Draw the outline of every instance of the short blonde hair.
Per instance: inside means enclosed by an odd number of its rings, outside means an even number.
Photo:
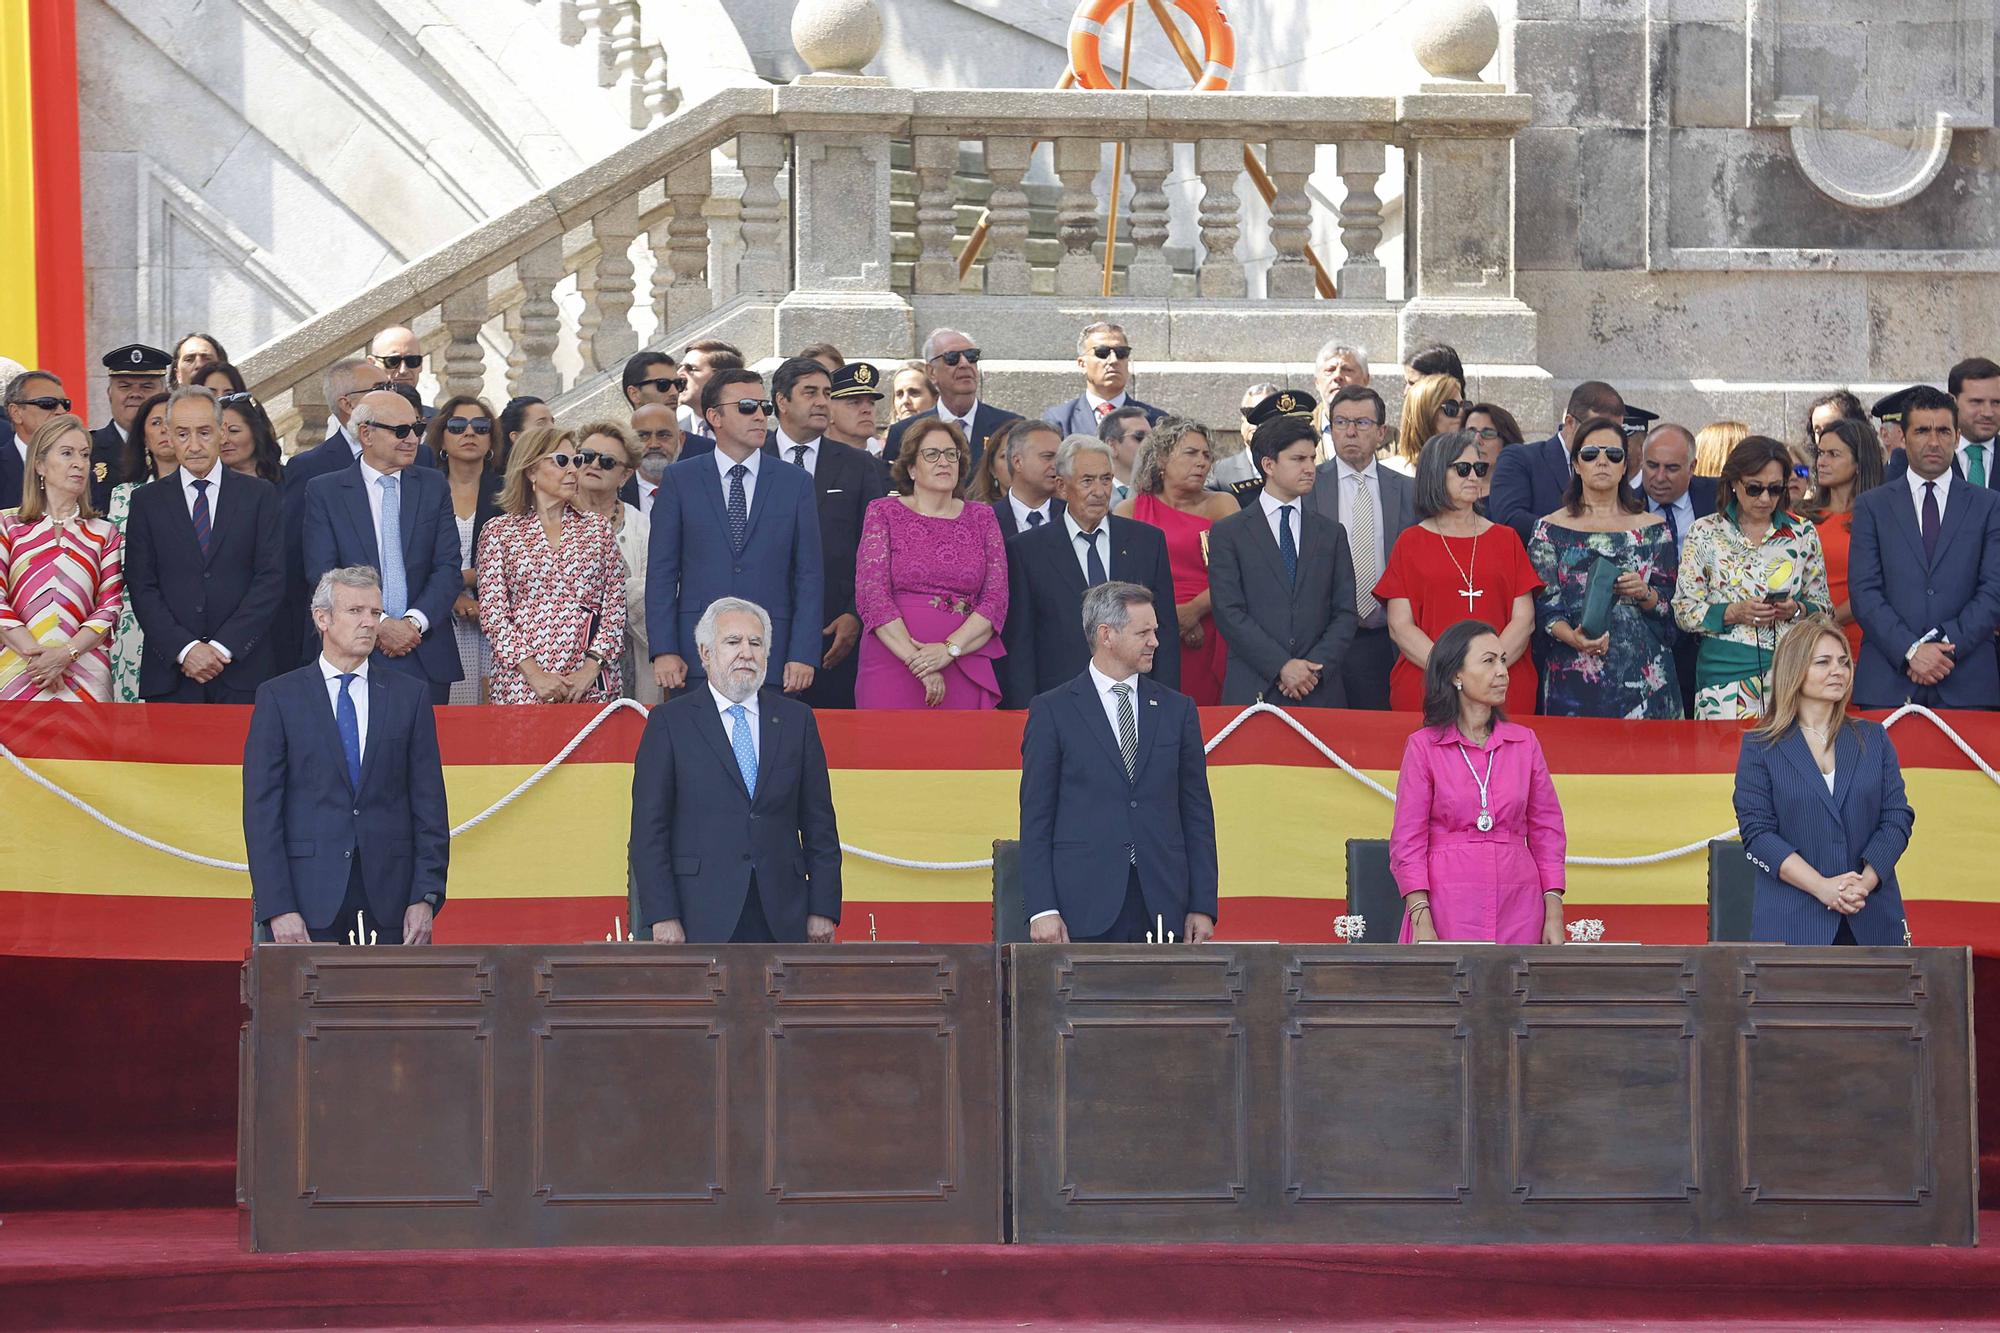
[[[556,452],[566,441],[574,446],[576,435],[572,429],[557,426],[531,428],[516,436],[509,456],[506,475],[499,499],[499,505],[503,512],[514,515],[530,512],[533,508],[532,487],[529,474],[533,467],[543,459]]]
[[[1406,393],[1402,401],[1396,452],[1406,461],[1414,464],[1426,443],[1437,431],[1432,422],[1441,403],[1465,398],[1460,380],[1448,375],[1428,375],[1420,378]]]
[[[1691,471],[1694,476],[1719,478],[1729,454],[1752,433],[1747,424],[1737,420],[1719,420],[1702,427],[1695,437],[1695,449]]]
[[[66,413],[50,417],[31,434],[27,445],[21,502],[16,515],[21,521],[30,522],[40,520],[46,512],[46,488],[37,468],[59,439],[73,430],[83,436],[86,459],[91,453],[91,443],[88,431],[83,421],[75,415]],[[79,500],[79,516],[92,519],[97,516],[91,501],[91,475],[87,470],[85,490]],[[135,423],[134,429],[143,430],[143,423]]]

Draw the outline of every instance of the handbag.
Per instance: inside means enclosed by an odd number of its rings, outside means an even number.
[[[1602,555],[1596,555],[1586,578],[1583,610],[1577,632],[1587,639],[1601,638],[1608,628],[1610,614],[1616,591],[1616,582],[1622,571],[1616,562]]]

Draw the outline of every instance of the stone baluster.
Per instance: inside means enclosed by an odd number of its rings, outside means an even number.
[[[668,61],[664,48],[655,42],[642,48],[637,77],[633,85],[632,128],[645,129],[671,114],[676,100],[669,84]]]
[[[787,163],[787,145],[784,135],[748,132],[738,135],[736,161],[744,180],[739,206],[739,222],[743,251],[736,268],[738,294],[780,294],[789,288],[784,245],[784,201],[777,188],[777,178]]]
[[[711,310],[713,302],[708,280],[709,225],[703,210],[712,189],[711,158],[705,150],[667,172],[664,188],[673,210],[667,229],[667,247],[672,277],[668,290],[662,332],[678,328]]]
[[[1235,192],[1236,179],[1242,170],[1242,142],[1232,139],[1202,139],[1196,143],[1196,168],[1205,188],[1199,208],[1199,236],[1204,251],[1198,282],[1198,294],[1205,298],[1240,298],[1247,295],[1246,274],[1235,250],[1241,235],[1240,201]]]
[[[579,45],[594,27],[599,4],[594,0],[560,0],[558,12],[558,35],[564,45]]]
[[[915,214],[916,234],[921,249],[914,270],[914,291],[919,294],[950,294],[960,289],[955,248],[955,200],[952,180],[958,161],[958,139],[950,135],[917,135],[912,138],[913,163],[919,184]]]
[[[1163,185],[1173,166],[1173,144],[1161,139],[1139,139],[1129,145],[1126,161],[1134,186],[1130,199],[1129,228],[1133,251],[1127,274],[1127,294],[1132,297],[1163,298],[1172,295],[1173,271],[1164,251],[1169,236],[1170,208]]]
[[[576,294],[578,299],[576,333],[579,358],[587,369],[595,365],[593,347],[602,318],[597,301],[597,263],[594,257],[586,261],[579,259],[576,275]]]
[[[516,342],[521,361],[509,385],[513,394],[553,398],[560,391],[560,381],[553,360],[560,334],[560,313],[552,293],[565,274],[560,234],[542,242],[519,257],[515,265],[518,280],[524,294],[519,313],[519,332]]]
[[[1030,295],[1032,290],[1032,275],[1026,251],[1030,225],[1029,201],[1023,182],[1032,159],[1033,141],[1023,136],[993,137],[986,142],[986,167],[994,185],[989,204],[990,226],[986,268],[986,290],[989,295]]]
[[[639,232],[637,194],[630,194],[616,201],[591,220],[591,228],[601,252],[594,266],[595,288],[586,301],[586,310],[594,309],[599,319],[586,352],[586,363],[604,371],[618,366],[638,349],[638,339],[630,316],[635,303],[635,268],[629,251]]]
[[[1306,252],[1310,239],[1311,207],[1306,187],[1315,165],[1317,146],[1311,140],[1274,140],[1269,143],[1265,165],[1275,191],[1271,208],[1270,230],[1275,257],[1267,275],[1267,296],[1278,299],[1312,299],[1315,295],[1315,276]]]
[[[1101,270],[1092,249],[1100,234],[1097,199],[1091,186],[1102,162],[1102,145],[1094,138],[1064,138],[1054,141],[1054,167],[1062,187],[1058,210],[1058,225],[1063,251],[1055,272],[1055,293],[1059,296],[1092,296],[1101,293]]]
[[[600,87],[608,88],[615,86],[618,76],[615,51],[616,33],[620,20],[621,4],[616,0],[606,0],[594,7],[593,26],[593,42],[595,50],[597,82]]]
[[[484,352],[479,340],[481,332],[490,315],[486,280],[479,277],[443,300],[440,309],[442,323],[450,336],[441,365],[441,390],[446,395],[478,395],[483,391],[485,375]]]
[[[1376,254],[1383,235],[1383,207],[1375,185],[1386,168],[1386,145],[1380,140],[1344,140],[1337,143],[1337,168],[1345,188],[1338,218],[1345,255],[1335,284],[1342,299],[1386,300],[1388,277]]]
[[[614,0],[607,7],[610,27],[609,50],[613,83],[608,86],[628,85],[635,91],[639,90],[644,61],[638,0]]]
[[[330,410],[324,383],[324,371],[320,370],[292,385],[290,393],[292,409],[300,418],[300,423],[293,436],[291,452],[294,455],[314,447],[325,440],[325,426]]]

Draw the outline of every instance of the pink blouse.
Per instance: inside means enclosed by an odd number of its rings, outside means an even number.
[[[1500,721],[1484,746],[1473,746],[1452,726],[1419,729],[1407,742],[1398,781],[1391,844],[1391,867],[1402,895],[1427,890],[1438,939],[1517,944],[1540,943],[1545,916],[1543,893],[1565,889],[1566,834],[1560,804],[1538,739],[1529,728]],[[1486,782],[1491,829],[1477,828],[1481,780]],[[1410,940],[1407,917],[1400,938]]]

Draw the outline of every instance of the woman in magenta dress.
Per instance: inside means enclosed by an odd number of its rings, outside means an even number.
[[[1456,622],[1474,618],[1496,626],[1511,670],[1507,707],[1520,716],[1537,712],[1538,680],[1527,650],[1536,625],[1534,595],[1542,585],[1522,541],[1510,527],[1489,521],[1477,509],[1488,466],[1471,431],[1460,431],[1431,437],[1418,456],[1413,504],[1419,520],[1399,536],[1373,593],[1383,605],[1391,638],[1401,653],[1391,673],[1391,707],[1399,711],[1416,711],[1423,706],[1425,668],[1434,638]]]
[[[963,498],[971,454],[958,425],[932,416],[905,429],[891,475],[898,493],[872,502],[866,512],[857,561],[856,601],[865,631],[860,645],[856,689],[857,708],[995,708],[1000,696],[994,662],[1005,652],[998,634],[1007,610],[1008,574],[1002,536],[992,508]]]
[[[1232,495],[1205,489],[1214,459],[1208,427],[1187,418],[1166,416],[1156,423],[1134,462],[1133,495],[1113,510],[1118,516],[1139,519],[1162,530],[1165,536],[1173,584],[1181,664],[1181,689],[1202,706],[1220,705],[1227,650],[1211,615],[1207,549],[1208,531],[1214,522],[1240,510]],[[1162,614],[1161,638],[1164,649],[1168,631]]]
[[[1566,837],[1562,810],[1538,740],[1531,730],[1506,720],[1504,705],[1510,693],[1508,657],[1495,630],[1480,621],[1462,621],[1441,631],[1430,651],[1425,674],[1424,727],[1408,738],[1399,776],[1391,841],[1391,867],[1406,906],[1399,942],[1446,940],[1508,944],[1562,944]]]
[[[95,516],[90,501],[91,440],[77,416],[52,416],[34,431],[27,444],[22,502],[18,510],[0,514],[0,700],[109,700],[112,691],[107,641],[118,621],[123,593],[121,533],[108,520]]]

